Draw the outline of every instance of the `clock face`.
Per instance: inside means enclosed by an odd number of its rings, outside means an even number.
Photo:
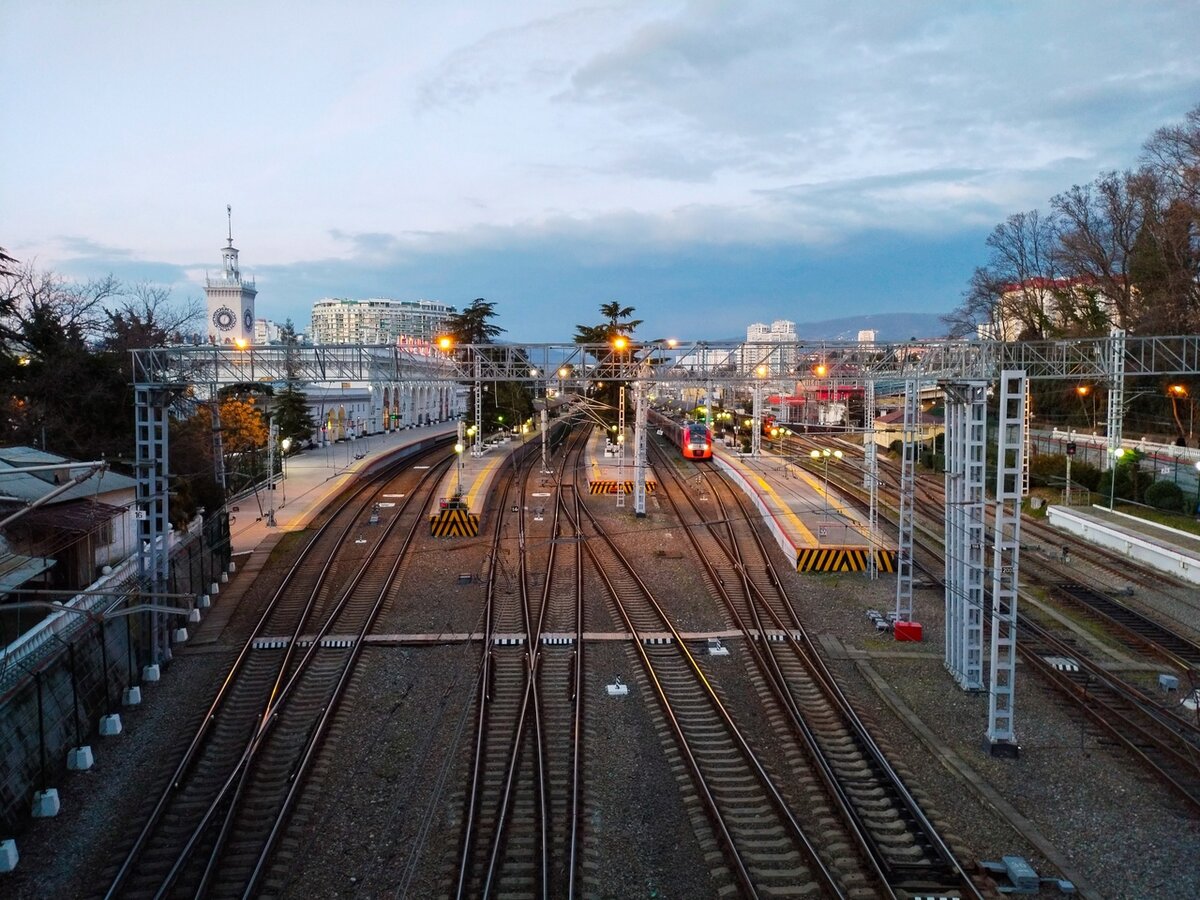
[[[244,325],[246,330],[248,331],[253,329],[254,321],[252,313],[248,308],[244,312]]]
[[[235,312],[228,307],[222,306],[213,313],[212,320],[215,327],[221,331],[230,331],[237,325],[237,317]]]

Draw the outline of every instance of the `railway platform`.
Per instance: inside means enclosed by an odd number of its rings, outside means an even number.
[[[1047,508],[1047,520],[1050,525],[1080,540],[1096,544],[1124,555],[1140,563],[1190,583],[1200,585],[1200,537],[1124,513],[1099,506],[1053,506]]]
[[[822,479],[784,457],[765,451],[756,457],[741,454],[718,443],[714,449],[713,461],[734,478],[759,509],[782,551],[795,562],[798,571],[825,572],[865,572],[872,555],[879,572],[894,572],[896,567],[895,549],[872,547],[868,525],[857,510],[849,505]]]

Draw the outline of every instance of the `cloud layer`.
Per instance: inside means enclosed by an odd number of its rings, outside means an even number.
[[[229,201],[244,267],[258,276],[260,314],[305,324],[311,302],[325,295],[494,299],[511,337],[566,340],[577,322],[594,320],[597,304],[615,298],[668,321],[692,316],[727,335],[756,320],[809,319],[899,309],[945,310],[954,304],[993,224],[1105,169],[1132,165],[1144,138],[1200,101],[1200,18],[1192,5],[1044,0],[1019,4],[672,2],[484,4],[462,1],[428,6],[351,4],[331,17],[326,4],[206,5],[202,11],[131,2],[89,6],[24,2],[9,4],[0,38],[0,79],[21,89],[5,93],[6,123],[23,123],[0,131],[0,243],[22,258],[75,274],[139,273],[194,292],[205,267],[217,268]]]

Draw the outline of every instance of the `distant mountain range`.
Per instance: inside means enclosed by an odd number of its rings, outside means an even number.
[[[877,331],[877,341],[903,341],[915,338],[920,339],[945,338],[948,328],[941,320],[941,314],[915,313],[883,313],[861,316],[833,319],[815,322],[796,322],[797,339],[806,340],[857,340],[859,330],[873,329]]]

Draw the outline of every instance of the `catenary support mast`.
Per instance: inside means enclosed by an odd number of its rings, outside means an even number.
[[[1023,483],[1027,386],[1026,372],[1006,370],[1001,373],[994,509],[994,530],[989,707],[987,742],[992,754],[1015,756],[1019,750],[1015,735],[1014,716],[1017,630],[1017,610],[1020,540],[1020,518]]]

